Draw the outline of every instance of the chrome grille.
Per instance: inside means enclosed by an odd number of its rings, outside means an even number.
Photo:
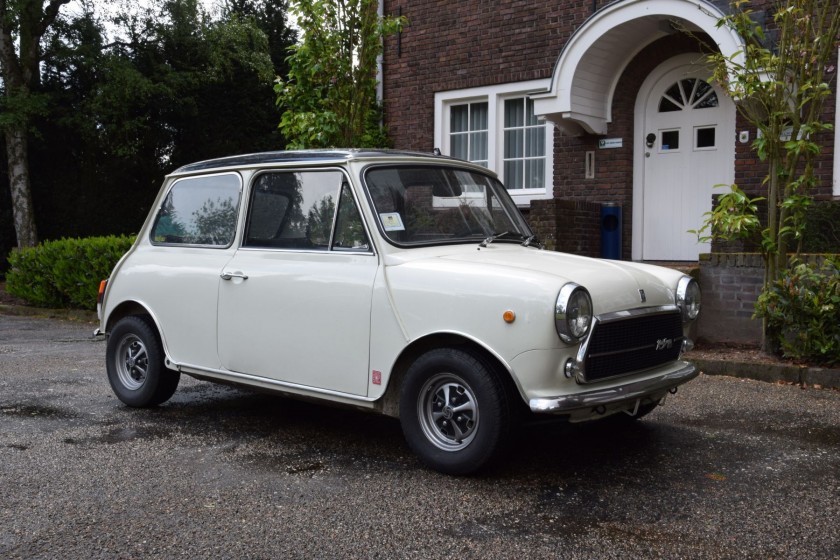
[[[596,323],[585,349],[583,374],[580,381],[588,383],[653,368],[675,360],[679,358],[683,341],[682,320],[680,312],[676,310],[667,312],[634,316]]]

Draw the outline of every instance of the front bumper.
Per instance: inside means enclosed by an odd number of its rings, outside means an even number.
[[[601,389],[554,397],[540,398],[534,398],[529,401],[530,409],[536,413],[567,414],[586,409],[593,409],[626,402],[631,402],[647,396],[664,393],[696,377],[699,373],[693,364],[686,363],[683,367],[675,371],[656,377],[630,383],[607,389]]]

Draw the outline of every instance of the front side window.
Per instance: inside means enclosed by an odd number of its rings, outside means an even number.
[[[531,232],[502,185],[490,176],[473,171],[451,167],[411,166],[374,167],[365,173],[365,183],[383,234],[388,240],[400,245],[478,242],[497,234],[499,241],[511,241],[520,243],[531,236]]]
[[[370,247],[359,212],[344,174],[339,171],[329,170],[325,171],[279,171],[260,174],[255,180],[252,190],[247,229],[243,245],[247,247],[274,248],[321,251],[334,250],[346,250],[369,251]]]
[[[151,233],[151,241],[155,244],[184,245],[193,245],[217,247],[227,247],[233,242],[240,197],[240,180],[237,174],[222,174],[181,179],[176,182],[170,190],[157,214]]]

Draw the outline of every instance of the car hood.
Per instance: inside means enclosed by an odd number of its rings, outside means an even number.
[[[440,268],[442,272],[452,273],[458,270],[470,269],[474,272],[487,275],[498,274],[506,278],[513,275],[523,280],[527,279],[532,288],[535,282],[556,293],[565,282],[574,282],[586,288],[591,294],[596,314],[650,306],[673,305],[675,301],[675,288],[682,273],[656,266],[610,260],[596,259],[557,252],[527,248],[511,244],[496,243],[477,250],[475,246],[460,246],[413,249],[390,255],[385,260],[386,266],[404,266],[412,268]]]

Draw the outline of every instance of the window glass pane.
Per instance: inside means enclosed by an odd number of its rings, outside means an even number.
[[[505,161],[504,166],[504,181],[507,189],[523,189],[523,160],[512,160],[510,161]]]
[[[713,90],[694,107],[698,109],[709,108],[713,108],[718,106],[718,98],[715,92]]]
[[[683,104],[683,99],[681,91],[678,83],[675,83],[664,93],[676,102],[681,105]]]
[[[505,109],[504,126],[507,128],[524,126],[524,111],[525,107],[524,98],[520,98],[518,99],[506,100],[504,104]]]
[[[545,129],[541,126],[536,127],[527,128],[526,154],[525,152],[526,157],[544,157],[546,153],[545,138]]]
[[[660,101],[659,108],[659,112],[671,112],[680,111],[682,107],[680,107],[675,104],[669,99],[666,97],[662,97]]]
[[[470,155],[469,160],[476,162],[486,161],[488,158],[488,132],[479,132],[470,134]]]
[[[512,130],[506,130],[504,133],[505,146],[504,151],[504,156],[506,159],[515,158],[520,158],[524,156],[524,131],[520,129],[516,129]]]
[[[691,100],[692,104],[694,104],[705,96],[712,89],[710,85],[704,81],[697,79],[694,94]]]
[[[696,129],[696,148],[709,148],[715,146],[715,127],[709,127],[707,128],[700,128]]]
[[[525,166],[525,181],[524,188],[542,189],[545,188],[545,159],[534,159],[532,160],[526,160]]]
[[[484,130],[488,130],[488,103],[484,102],[485,103],[474,103],[470,105],[471,111],[470,131]]]
[[[450,145],[450,156],[457,158],[467,160],[469,159],[468,144],[469,138],[467,134],[460,134],[456,135],[452,135]]]
[[[163,203],[151,232],[152,243],[202,245],[215,246],[228,246],[232,243],[235,232],[240,193],[240,181],[238,175],[227,174],[178,180],[170,191]]]
[[[532,99],[528,98],[526,100],[526,126],[537,126],[541,125],[541,123],[534,113],[534,103]]]
[[[664,151],[671,150],[675,150],[679,149],[679,130],[663,131],[661,136],[662,136],[661,150]]]
[[[692,78],[684,79],[680,81],[681,86],[682,90],[682,97],[683,105],[689,105],[691,101],[693,93],[696,80]],[[681,98],[677,98],[678,100]]]
[[[349,184],[344,183],[341,191],[334,238],[332,246],[333,250],[370,251],[370,246],[360,214],[354,200]]]
[[[335,202],[344,176],[338,171],[318,172],[279,172],[265,173],[258,176],[253,187],[248,227],[245,246],[319,250],[328,250],[335,213]]]
[[[453,132],[464,132],[468,131],[469,121],[469,105],[457,105],[450,108],[450,130]]]

